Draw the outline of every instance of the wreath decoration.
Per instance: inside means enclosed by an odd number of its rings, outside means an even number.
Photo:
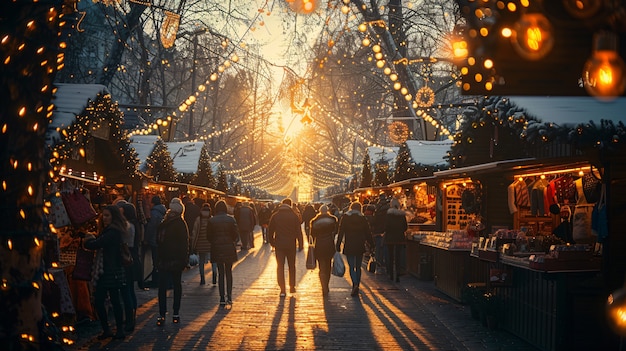
[[[409,135],[409,131],[408,127],[405,123],[398,121],[394,121],[396,122],[391,123],[388,127],[389,136],[392,141],[397,144],[402,144],[407,140]]]
[[[427,108],[432,106],[434,103],[435,98],[435,94],[433,90],[429,87],[428,86],[424,86],[417,91],[416,96],[416,101],[418,106],[423,108]]]
[[[471,189],[466,189],[462,192],[461,197],[461,208],[468,214],[480,214],[481,210],[482,198],[482,192],[480,186],[476,186],[475,188]]]

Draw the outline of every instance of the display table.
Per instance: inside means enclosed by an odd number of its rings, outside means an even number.
[[[598,274],[598,269],[561,270],[552,272],[533,269],[518,259],[502,256],[499,262],[490,264],[495,268],[508,271],[512,275],[510,284],[496,285],[491,286],[499,302],[498,319],[499,326],[542,350],[550,351],[571,350],[587,350],[602,349],[603,336],[606,331],[600,330],[604,316],[604,306],[606,297],[602,296],[601,281]]]
[[[452,298],[460,302],[462,301],[462,293],[466,286],[471,280],[468,268],[470,262],[469,249],[454,249],[444,248],[431,244],[423,242],[420,244],[426,247],[424,251],[428,254],[432,255],[433,259],[433,275],[436,288]]]

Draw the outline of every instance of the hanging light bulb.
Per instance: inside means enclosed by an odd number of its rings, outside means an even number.
[[[602,7],[603,0],[563,0],[563,4],[567,12],[571,14],[574,17],[580,19],[585,19],[590,18],[597,14]]]
[[[616,35],[611,32],[603,31],[594,34],[592,56],[586,61],[583,71],[583,81],[585,88],[589,94],[601,98],[610,99],[623,94],[625,90],[626,84],[625,74],[626,72],[626,66],[624,62],[617,52],[618,48],[618,40]]]
[[[524,13],[521,17],[514,25],[514,30],[511,36],[511,40],[514,48],[519,55],[528,60],[539,60],[548,54],[554,45],[554,36],[551,24],[545,16],[539,13]]]

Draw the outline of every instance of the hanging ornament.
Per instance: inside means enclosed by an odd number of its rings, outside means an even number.
[[[389,136],[392,141],[397,144],[402,144],[407,140],[409,135],[409,131],[408,127],[405,123],[398,121],[394,121],[396,122],[391,123],[388,127]]]
[[[417,103],[419,107],[426,108],[430,107],[433,105],[435,98],[435,94],[433,90],[427,86],[424,86],[417,91],[415,100]]]
[[[168,48],[172,47],[176,38],[177,32],[179,27],[180,19],[180,15],[166,10],[164,12],[165,16],[166,16],[162,26],[160,36],[161,42],[164,48]]]

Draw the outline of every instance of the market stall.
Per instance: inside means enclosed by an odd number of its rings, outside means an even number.
[[[98,229],[97,217],[99,206],[124,195],[125,183],[136,181],[136,156],[129,148],[128,141],[120,130],[123,117],[104,85],[90,85],[58,84],[54,102],[55,106],[46,136],[54,176],[47,186],[47,200],[50,204],[48,220],[51,232],[46,239],[45,262],[53,279],[49,279],[44,286],[42,298],[55,322],[69,330],[73,324],[84,319],[96,319],[91,304],[91,271],[94,253],[81,249],[81,233],[95,233]]]

